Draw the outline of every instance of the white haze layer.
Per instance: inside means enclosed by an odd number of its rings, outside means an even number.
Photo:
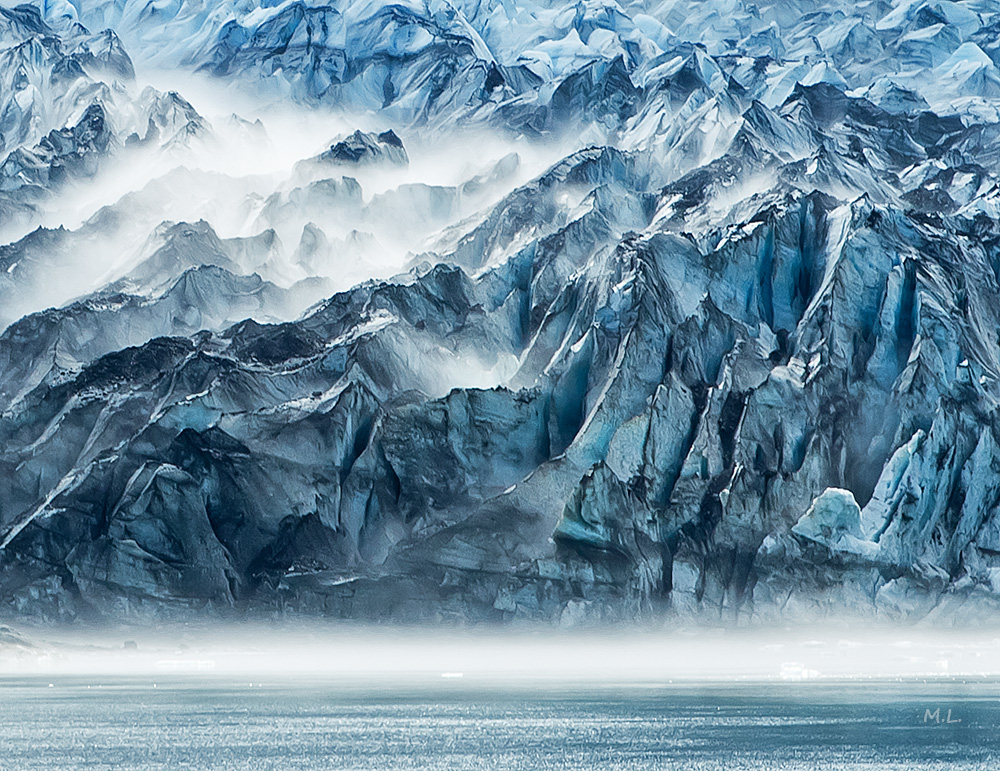
[[[620,630],[616,632],[532,630],[482,631],[394,630],[316,625],[293,627],[262,627],[209,631],[186,628],[85,633],[44,631],[44,639],[0,627],[0,674],[32,675],[136,676],[153,678],[234,676],[276,680],[348,678],[406,680],[462,679],[473,682],[513,683],[522,678],[591,682],[642,682],[768,680],[788,681],[875,678],[969,678],[1000,677],[1000,632],[989,630],[940,631],[886,627],[765,630],[761,629]]]
[[[278,237],[266,262],[244,265],[244,271],[284,287],[309,278],[324,279],[327,295],[372,278],[386,278],[408,269],[418,255],[432,248],[439,233],[487,210],[505,195],[541,173],[578,146],[506,138],[481,130],[422,133],[414,129],[398,131],[409,156],[408,166],[304,164],[356,130],[380,132],[395,128],[376,116],[347,114],[322,109],[306,110],[290,101],[260,101],[211,79],[183,72],[139,72],[137,92],[150,85],[162,92],[177,91],[206,121],[208,130],[165,147],[122,148],[104,163],[97,176],[69,183],[41,205],[40,214],[24,225],[0,227],[0,243],[14,243],[37,227],[78,229],[107,210],[121,215],[118,228],[75,248],[74,261],[39,292],[19,297],[19,312],[28,313],[66,304],[126,275],[162,244],[160,223],[206,222],[220,238],[248,238],[273,230]],[[360,209],[351,201],[327,201],[315,206],[274,206],[306,191],[310,184],[329,179],[336,185],[360,185]],[[304,260],[302,246],[318,229],[324,240],[318,252]],[[473,194],[453,191],[472,180],[480,181]]]

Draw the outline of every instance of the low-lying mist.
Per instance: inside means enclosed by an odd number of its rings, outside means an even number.
[[[721,628],[589,630],[518,629],[456,630],[317,625],[298,624],[294,626],[266,627],[124,629],[91,632],[19,631],[0,627],[0,674],[157,677],[246,677],[284,680],[355,678],[394,681],[463,680],[482,683],[552,680],[588,682],[641,682],[775,680],[790,682],[866,678],[979,678],[1000,676],[1000,632],[985,630],[933,630],[886,626],[846,628],[725,629]]]
[[[470,128],[431,132],[390,126],[369,115],[355,116],[275,102],[258,104],[210,79],[174,72],[140,74],[140,88],[151,85],[187,101],[204,121],[181,130],[168,141],[126,143],[106,158],[96,176],[70,181],[38,204],[38,214],[28,221],[0,227],[0,243],[16,243],[38,227],[72,231],[57,237],[68,243],[43,285],[33,288],[30,281],[18,280],[17,307],[0,319],[4,325],[27,313],[65,304],[126,276],[161,246],[161,223],[204,222],[222,239],[269,237],[272,245],[266,259],[239,267],[283,288],[307,279],[324,279],[329,294],[372,278],[386,278],[408,269],[417,256],[433,249],[438,234],[482,212],[577,148],[564,142],[544,143]],[[356,131],[375,133],[396,130],[409,162],[337,162],[319,156]],[[8,271],[12,281],[20,267],[13,262]]]

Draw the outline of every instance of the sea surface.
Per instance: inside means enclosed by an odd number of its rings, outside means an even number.
[[[40,769],[66,771],[248,769],[327,771],[338,769],[478,770],[647,769],[1000,769],[1000,681],[981,679],[828,682],[646,683],[521,681],[498,682],[458,676],[415,679],[405,682],[324,680],[249,680],[209,674],[151,677],[0,677],[0,768],[21,771]]]

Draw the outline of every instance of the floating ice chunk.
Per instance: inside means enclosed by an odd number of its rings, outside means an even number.
[[[779,675],[782,680],[798,682],[799,681],[816,679],[820,677],[820,671],[810,669],[796,662],[784,662],[781,666]]]

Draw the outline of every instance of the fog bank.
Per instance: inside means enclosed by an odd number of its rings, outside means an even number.
[[[885,627],[867,631],[826,628],[771,630],[726,630],[722,629],[587,631],[520,630],[494,631],[389,629],[352,627],[303,626],[294,628],[257,627],[210,631],[181,627],[156,630],[119,629],[112,632],[34,632],[0,628],[0,674],[157,677],[250,677],[276,680],[355,679],[390,682],[448,680],[507,683],[523,680],[560,680],[592,683],[768,680],[787,681],[887,678],[1000,678],[1000,633],[989,631],[949,632]]]

